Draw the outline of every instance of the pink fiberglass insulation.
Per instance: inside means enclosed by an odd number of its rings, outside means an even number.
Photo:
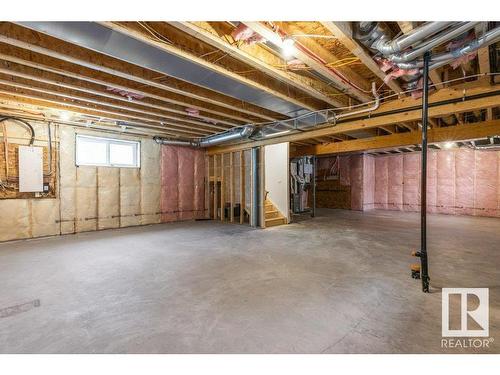
[[[436,213],[454,214],[455,206],[455,152],[452,150],[444,150],[439,152],[434,152],[437,157],[437,178],[436,201]]]
[[[193,201],[194,193],[194,153],[192,149],[185,147],[180,147],[178,150],[178,183],[179,199],[178,203],[179,217],[180,220],[188,220],[193,219],[194,205],[193,206],[194,200]]]
[[[375,169],[375,160],[373,156],[368,155],[364,155],[363,160],[363,210],[369,210],[374,208],[374,204],[375,176],[374,177]]]
[[[374,190],[375,188],[374,197],[374,209],[387,209],[388,195],[388,157],[375,157],[375,177]]]
[[[497,152],[487,151],[482,152],[476,152],[475,159],[475,168],[476,172],[475,179],[475,202],[474,206],[475,212],[474,214],[480,216],[499,216],[497,210],[498,196],[497,192],[498,186],[498,156]]]
[[[388,156],[388,210],[402,210],[403,206],[403,158],[399,155]]]
[[[171,146],[161,146],[162,153],[161,164],[161,174],[162,178],[161,195],[161,202],[162,222],[177,221],[178,219],[178,162],[177,147]]]
[[[484,151],[462,148],[453,150],[429,151],[428,158],[427,191],[427,212],[436,213],[500,217],[500,151]],[[420,208],[420,152],[387,156],[375,156],[375,176],[374,191],[375,209],[399,209],[417,212]]]
[[[350,175],[351,197],[351,210],[363,210],[363,182],[364,178],[363,167],[363,163],[364,155],[353,155],[350,159]]]
[[[162,221],[166,222],[182,220],[187,220],[204,217],[204,182],[205,172],[204,151],[186,147],[163,145],[162,150],[161,168],[162,174],[161,205],[162,217]]]
[[[204,177],[206,172],[205,169],[205,153],[200,151],[195,153],[194,164],[194,177],[195,175],[194,184],[194,207],[195,211],[194,212],[195,218],[201,219],[205,217],[205,184]]]
[[[474,198],[475,192],[474,188],[475,172],[475,151],[470,149],[464,149],[455,153],[455,213],[462,215],[474,215]]]
[[[350,184],[350,162],[351,156],[341,156],[339,159],[340,180],[341,185],[349,186]]]
[[[410,153],[406,154],[403,154],[403,210],[408,211],[417,211],[420,207],[420,155],[416,153]]]
[[[432,213],[436,212],[437,192],[437,153],[432,151],[428,153],[427,170],[427,211]],[[420,153],[417,154],[420,156]],[[420,175],[420,169],[419,172]]]

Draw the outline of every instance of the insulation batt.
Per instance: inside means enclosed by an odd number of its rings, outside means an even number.
[[[204,180],[205,176],[205,156],[204,151],[186,147],[178,146],[162,145],[161,171],[161,202],[162,222],[168,222],[182,220],[190,220],[198,218],[203,218],[205,215],[205,196],[204,192],[205,186]]]
[[[462,148],[453,150],[428,151],[427,197],[427,211],[432,213],[500,217],[500,151],[474,150]],[[408,153],[395,155],[375,157],[375,182],[374,205],[376,209],[388,209],[410,211],[418,211],[420,207],[420,153]]]
[[[427,211],[431,213],[496,217],[500,217],[500,151],[473,150],[465,148],[450,150],[430,150],[428,154],[427,169]],[[339,157],[340,185],[350,187],[351,195],[350,209],[357,210],[382,209],[415,212],[420,210],[420,192],[421,154],[417,152],[379,156],[361,155],[345,155]],[[334,158],[322,158],[321,162],[323,166],[334,161]]]

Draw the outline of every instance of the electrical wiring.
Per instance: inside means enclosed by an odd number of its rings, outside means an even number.
[[[350,106],[331,108],[321,110],[317,111],[312,111],[302,115],[285,120],[287,121],[300,120],[300,119],[316,114],[320,114],[329,111],[336,112],[344,110],[350,110],[361,107],[376,103],[376,100],[372,100],[370,101]],[[470,78],[476,78],[490,76],[496,76],[500,75],[500,73],[485,73],[475,74],[448,80],[437,84],[430,84],[429,87],[433,87],[440,86],[450,83],[459,81],[463,81]],[[416,88],[389,95],[380,98],[380,100],[386,100],[394,97],[398,97],[402,94],[409,94],[416,91],[420,90]],[[277,122],[275,121],[271,122],[252,123],[257,126],[262,126],[271,125]]]
[[[156,40],[162,43],[168,44],[169,45],[173,45],[173,42],[159,33],[150,26],[143,22],[139,21],[136,22],[143,28]]]

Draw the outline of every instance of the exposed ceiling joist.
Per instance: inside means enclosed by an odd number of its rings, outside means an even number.
[[[313,69],[325,79],[329,81],[339,90],[347,95],[352,97],[362,102],[367,102],[373,99],[368,94],[356,89],[347,83],[346,81],[335,74],[323,63],[313,58],[308,54],[304,52],[299,48],[295,48],[294,56],[305,64]],[[248,27],[263,37],[268,41],[277,47],[281,47],[282,43],[282,40],[280,36],[259,22],[242,22]],[[338,106],[343,106],[343,103],[338,102]]]
[[[215,133],[221,130],[210,128],[210,124],[204,124],[201,126],[196,127],[183,123],[182,119],[180,124],[178,120],[172,119],[154,112],[139,110],[134,107],[119,105],[76,95],[72,95],[53,90],[39,88],[32,85],[28,85],[7,80],[0,79],[0,85],[8,86],[14,88],[22,89],[36,92],[40,99],[45,99],[44,94],[64,98],[57,100],[62,104],[72,104],[72,102],[67,102],[66,100],[75,101],[81,103],[85,103],[96,106],[92,109],[101,110],[107,110],[107,107],[125,112],[123,114],[131,118],[135,118],[140,120],[155,121],[173,126],[181,130],[186,129],[193,132],[193,134],[199,133],[197,134]],[[128,112],[132,112],[135,114],[126,114]],[[148,116],[147,118],[142,115]]]
[[[352,35],[352,28],[348,22],[338,22],[326,21],[321,23],[354,55],[359,58],[362,63],[379,78],[383,81],[386,77],[386,75],[368,53],[364,49],[362,46],[355,41]],[[397,93],[401,93],[403,91],[399,84],[393,80],[390,80],[387,84],[391,89]]]
[[[478,54],[479,72],[484,74],[485,73],[490,73],[491,71],[490,66],[489,47],[484,47],[478,50]],[[493,109],[489,108],[486,113],[486,118],[487,120],[491,120],[493,116],[492,110]],[[488,82],[491,78],[488,76],[486,76],[479,79],[484,82]]]
[[[263,92],[261,94],[268,94],[287,102],[292,103],[298,107],[297,110],[304,109],[313,111],[321,108],[313,106],[309,103],[293,97],[285,92],[278,91],[277,89],[270,87],[270,85],[266,86],[261,83],[248,78],[242,75],[233,72],[220,65],[212,63],[191,53],[185,51],[175,46],[166,44],[148,37],[142,33],[113,22],[99,22],[108,28],[147,44],[151,45],[157,48],[168,52],[189,61],[218,74],[228,77],[247,86],[252,87]],[[259,105],[263,105],[259,97],[258,102],[252,104]],[[225,91],[221,93],[227,94]],[[251,102],[251,98],[247,101]],[[270,102],[271,100],[266,101]]]
[[[0,53],[0,59],[22,65],[70,78],[102,86],[106,88],[112,88],[123,91],[138,94],[145,97],[150,98],[169,104],[196,109],[200,111],[200,117],[212,122],[224,124],[231,126],[237,126],[241,124],[225,120],[224,117],[245,123],[248,120],[244,117],[206,108],[189,103],[172,99],[149,92],[145,88],[141,90],[134,88],[117,84],[113,82],[101,80],[94,77],[90,77],[86,75],[74,73],[46,65],[22,59],[12,56]],[[185,111],[176,110],[169,106],[165,110],[180,114],[185,114]],[[204,112],[222,117],[223,118],[211,117],[203,113]]]
[[[254,111],[239,107],[233,105],[222,101],[213,99],[173,87],[121,71],[103,66],[43,47],[34,44],[8,37],[4,35],[0,35],[0,42],[11,45],[37,53],[48,56],[90,69],[112,75],[148,86],[154,87],[163,90],[177,94],[190,97],[190,98],[243,113],[270,121],[277,119]]]
[[[133,126],[134,124],[138,126],[153,129],[174,131],[181,134],[196,138],[202,136],[207,135],[210,133],[198,131],[179,129],[180,128],[170,126],[160,121],[155,121],[149,118],[134,115],[126,114],[119,112],[102,109],[98,109],[91,107],[71,102],[67,102],[45,98],[42,98],[35,95],[14,92],[6,90],[0,89],[0,94],[5,96],[10,99],[15,99],[20,102],[31,104],[40,105],[46,108],[71,111],[76,113],[85,114],[101,117],[120,122],[121,121]]]
[[[89,89],[78,85],[74,85],[41,77],[15,71],[11,69],[5,69],[0,67],[0,73],[3,74],[53,86],[57,89],[63,88],[88,94],[97,97],[105,98],[121,102],[128,104],[125,106],[117,106],[116,103],[110,103],[102,99],[96,100],[78,97],[74,95],[66,95],[67,98],[79,100],[85,100],[98,105],[102,105],[125,109],[141,113],[148,114],[168,120],[178,121],[215,129],[221,131],[228,130],[227,125],[226,127],[206,122],[198,121],[191,118],[175,116],[167,113],[138,109],[137,107],[144,107],[151,108],[156,110],[165,111],[164,107],[137,100],[133,101],[121,96],[112,94],[105,92]],[[28,86],[20,84],[15,87],[34,89],[41,89],[32,85]],[[0,78],[1,83],[14,85],[15,81],[6,82]],[[66,93],[54,90],[55,95],[59,94],[62,95]],[[49,90],[45,90],[46,93],[50,93]]]
[[[207,22],[204,23],[205,27],[198,26],[199,22],[171,22],[172,25],[190,35],[246,63],[251,66],[264,72],[274,78],[305,92],[315,98],[323,101],[333,106],[337,104],[328,94],[328,87],[317,81],[296,75],[293,75],[288,72],[276,68],[275,65],[287,63],[259,45],[247,45],[244,43],[240,45],[231,44],[224,38],[218,35],[212,30]]]
[[[442,80],[437,70],[430,70],[429,73],[429,77],[433,84],[435,89],[438,90],[443,87],[442,82]],[[398,23],[402,31],[405,35],[406,34],[410,32],[414,29],[415,23],[411,22],[403,22],[403,25],[399,24],[399,21]]]

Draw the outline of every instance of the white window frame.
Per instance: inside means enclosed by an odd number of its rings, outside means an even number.
[[[81,134],[76,134],[75,141],[75,162],[76,166],[102,166],[107,167],[130,168],[140,168],[141,162],[141,141],[134,141],[111,138],[99,137]],[[79,139],[86,139],[106,144],[106,163],[90,163],[80,162],[78,149]],[[131,144],[135,145],[134,160],[134,164],[115,164],[110,162],[110,144],[124,145],[125,144],[129,145]]]

